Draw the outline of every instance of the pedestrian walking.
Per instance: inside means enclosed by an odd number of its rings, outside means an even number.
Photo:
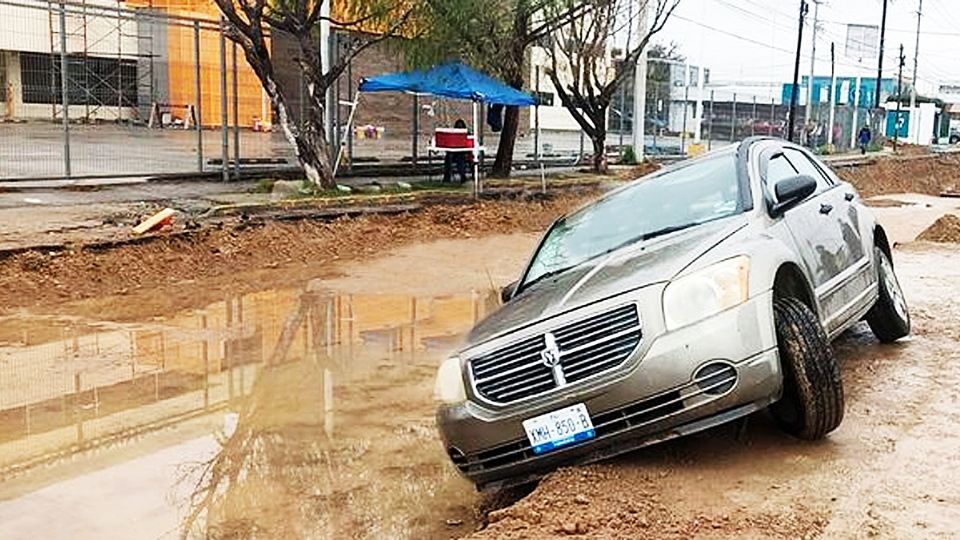
[[[861,154],[866,154],[867,150],[869,144],[872,139],[872,133],[870,127],[864,124],[859,131],[857,139]]]

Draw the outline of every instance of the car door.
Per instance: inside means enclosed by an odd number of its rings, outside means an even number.
[[[816,291],[822,307],[826,308],[832,315],[825,325],[830,332],[836,329],[858,312],[863,300],[874,281],[870,266],[870,255],[864,248],[864,241],[860,227],[860,219],[853,189],[841,182],[836,182],[807,151],[787,146],[783,151],[798,173],[813,176],[819,182],[825,182],[827,187],[819,196],[820,212],[826,219],[822,220],[839,234],[836,250],[829,258],[829,263],[837,267],[831,269],[835,276]]]
[[[787,210],[782,217],[811,279],[818,305],[822,323],[830,331],[830,323],[839,315],[836,306],[826,301],[822,295],[840,278],[844,268],[841,227],[837,227],[835,201],[830,189],[834,186],[822,175],[816,175],[817,189],[810,197]],[[777,145],[761,154],[761,172],[766,197],[776,204],[775,186],[778,182],[802,174],[785,153],[787,148]]]

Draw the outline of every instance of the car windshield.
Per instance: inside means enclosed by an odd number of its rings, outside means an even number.
[[[735,214],[741,211],[740,185],[738,181],[735,151],[726,150],[674,169],[660,173],[617,192],[556,222],[544,238],[520,287],[525,287],[542,278],[562,272],[595,257],[608,253],[637,241]]]

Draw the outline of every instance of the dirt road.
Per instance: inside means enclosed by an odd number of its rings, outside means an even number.
[[[608,463],[564,470],[546,479],[525,500],[490,515],[491,525],[475,538],[550,538],[575,534],[589,538],[912,538],[955,538],[960,520],[960,379],[960,305],[955,298],[960,272],[958,247],[911,244],[896,251],[896,264],[913,312],[914,335],[901,344],[880,346],[863,324],[842,336],[834,345],[842,364],[848,406],[842,426],[823,442],[809,443],[794,440],[780,433],[765,414],[751,416],[744,435],[738,438],[736,426],[728,426],[635,453]]]
[[[496,288],[514,277],[537,238],[536,230],[576,200],[546,204],[516,202],[502,219],[441,209],[403,218],[406,230],[382,229],[380,218],[356,220],[344,228],[349,245],[337,247],[325,225],[270,226],[249,239],[225,230],[203,243],[178,242],[113,254],[110,259],[22,258],[8,274],[7,311],[0,315],[0,521],[4,538],[84,538],[193,536],[219,538],[556,538],[950,538],[960,523],[960,304],[955,300],[960,271],[958,244],[913,243],[913,238],[944,213],[958,213],[957,202],[920,195],[891,195],[875,209],[898,245],[894,258],[914,316],[914,336],[896,345],[880,346],[861,325],[836,341],[847,395],[846,419],[825,442],[805,443],[783,436],[763,413],[751,417],[743,432],[731,425],[627,455],[610,462],[558,471],[530,491],[481,497],[450,466],[435,433],[430,395],[435,368],[471,326],[496,307]],[[218,269],[192,280],[182,254],[246,269],[228,276]],[[136,269],[168,264],[169,278],[138,283]],[[112,276],[62,293],[54,286],[94,276]],[[254,249],[292,260],[275,267]],[[439,239],[419,243],[416,237],[437,232]],[[200,256],[218,243],[224,251]],[[34,282],[15,282],[32,271]]]

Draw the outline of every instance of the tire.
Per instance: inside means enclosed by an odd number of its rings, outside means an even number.
[[[878,297],[876,302],[867,314],[866,319],[874,335],[883,343],[890,343],[908,335],[911,329],[911,324],[909,312],[904,295],[894,272],[892,262],[886,253],[879,248],[875,248],[875,257],[878,275]]]
[[[777,299],[774,304],[774,315],[781,367],[783,372],[784,385],[782,398],[770,407],[771,413],[784,431],[798,438],[808,440],[820,439],[838,427],[844,415],[844,393],[840,373],[827,337],[815,313],[804,303],[794,298]]]

